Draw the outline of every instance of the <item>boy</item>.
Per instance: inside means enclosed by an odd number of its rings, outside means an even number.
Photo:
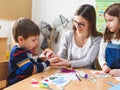
[[[33,59],[31,51],[35,51],[33,50],[38,46],[39,40],[40,31],[39,28],[34,22],[27,18],[21,18],[17,20],[14,24],[12,30],[13,37],[15,41],[18,44],[14,46],[11,51],[10,55],[9,68],[9,72],[10,72],[7,79],[8,83],[8,86],[13,84],[30,76],[33,74],[40,72],[41,72],[47,67],[51,64],[49,63],[55,62],[57,61],[57,57],[51,57],[53,56],[53,52],[52,51],[48,49],[44,51],[41,55],[49,58],[46,59],[48,60],[44,60],[44,61],[38,57],[39,58]]]

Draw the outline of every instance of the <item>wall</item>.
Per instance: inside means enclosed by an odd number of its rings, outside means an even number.
[[[38,23],[42,20],[43,21],[45,21],[51,24],[54,19],[58,17],[58,15],[62,14],[63,15],[66,17],[69,17],[67,18],[73,17],[75,10],[82,4],[86,4],[84,3],[89,4],[96,6],[95,5],[96,1],[94,0],[32,0],[32,19]]]
[[[32,0],[32,19],[38,24],[41,22],[39,21],[44,21],[50,24],[51,26],[53,22],[60,14],[68,18],[72,18],[74,15],[75,10],[81,5],[84,4],[90,4],[94,6],[96,6],[96,1],[94,0]],[[52,42],[52,45],[51,46],[55,53],[57,53],[59,48],[58,45],[59,47],[59,39],[57,43]],[[61,32],[58,38],[60,39],[61,34],[66,30],[61,30]],[[42,40],[41,37],[40,40]]]
[[[32,0],[0,0],[0,28],[1,26],[0,31],[0,37],[7,37],[8,39],[7,48],[9,48],[11,43],[11,25],[13,20],[18,18],[20,17],[24,17],[31,18],[32,6]]]
[[[3,37],[7,38],[7,50],[10,50],[11,46],[11,42],[12,44],[11,39],[11,35],[12,31],[11,33],[11,28],[13,21],[9,20],[0,20],[0,27],[1,25],[0,32],[0,38],[4,38]]]
[[[9,20],[14,19],[21,17],[26,17],[31,18],[32,3],[32,0],[0,0],[0,20],[1,18],[4,19],[11,19]]]

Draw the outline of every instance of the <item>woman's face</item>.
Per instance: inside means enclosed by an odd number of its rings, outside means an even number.
[[[74,27],[75,25],[76,30],[80,31],[78,32],[83,32],[88,31],[89,27],[89,22],[81,16],[75,16],[73,22]]]
[[[112,16],[111,16],[106,13],[105,15],[106,23],[106,27],[112,32],[117,32],[118,31],[120,27],[120,23],[118,17]]]

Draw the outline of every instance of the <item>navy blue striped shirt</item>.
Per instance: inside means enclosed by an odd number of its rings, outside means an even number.
[[[9,66],[9,74],[7,79],[8,83],[8,86],[13,84],[26,78],[32,75],[34,70],[34,66],[35,67],[35,71],[36,73],[41,72],[47,67],[50,65],[50,62],[47,60],[44,61],[39,58],[33,59],[32,56],[31,52],[24,49],[25,48],[18,47],[16,44],[11,51],[10,55]]]

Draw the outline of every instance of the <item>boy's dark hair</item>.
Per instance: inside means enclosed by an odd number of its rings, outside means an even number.
[[[93,36],[95,37],[100,35],[101,37],[102,33],[98,32],[96,26],[96,13],[95,8],[91,5],[87,4],[83,4],[83,5],[79,7],[77,11],[75,12],[75,16],[81,16],[89,22],[90,26],[90,28],[89,26],[90,30],[89,33]],[[73,29],[76,30],[75,26],[73,24]]]
[[[40,31],[38,26],[31,20],[27,18],[18,18],[20,19],[16,20],[13,26],[12,31],[13,37],[16,43],[17,41],[18,43],[18,36],[23,36],[24,39],[26,39],[31,36],[39,36],[40,35]]]
[[[111,5],[105,10],[104,15],[104,17],[106,13],[111,16],[113,16],[118,17],[119,21],[119,27],[120,25],[120,3],[115,3]],[[107,42],[105,41],[110,42],[113,36],[115,35],[116,37],[114,38],[119,39],[120,39],[120,27],[118,31],[119,32],[112,33],[114,32],[110,32],[110,30],[106,27],[104,34],[104,41]]]

